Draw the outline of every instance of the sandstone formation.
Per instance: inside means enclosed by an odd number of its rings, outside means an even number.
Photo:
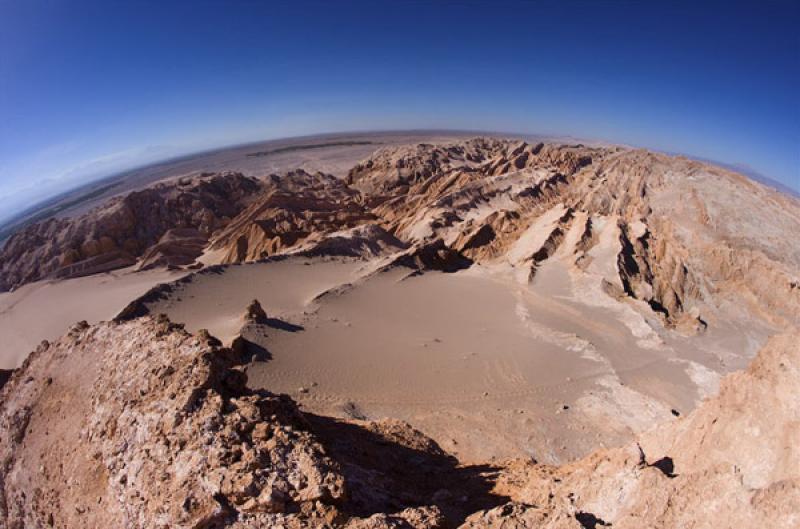
[[[643,300],[669,324],[702,329],[715,306],[736,300],[777,326],[785,325],[800,315],[800,298],[790,290],[800,261],[800,248],[778,243],[800,227],[800,206],[796,200],[763,187],[727,170],[681,158],[622,148],[596,148],[478,139],[449,146],[421,146],[381,150],[351,171],[349,182],[365,194],[365,200],[391,233],[409,244],[439,240],[476,263],[510,261],[518,267],[528,266],[530,279],[540,264],[554,254],[573,231],[570,249],[575,264],[582,269],[599,268],[601,258],[612,262],[601,274],[615,294]]]
[[[53,218],[27,227],[12,236],[0,251],[0,290],[7,290],[29,282],[49,277],[64,278],[92,274],[132,265],[142,256],[141,268],[167,264],[180,264],[193,261],[202,251],[210,235],[223,227],[245,207],[262,185],[256,180],[234,172],[166,182],[113,199],[101,207],[75,218]]]
[[[210,249],[222,251],[221,262],[226,263],[258,260],[287,250],[303,242],[313,234],[322,234],[352,228],[360,224],[374,220],[374,216],[357,201],[358,193],[333,176],[320,173],[311,175],[301,170],[297,170],[280,177],[274,174],[268,179],[265,192],[213,239]]]

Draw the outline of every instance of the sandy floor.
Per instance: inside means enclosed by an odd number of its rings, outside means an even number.
[[[707,394],[714,391],[720,373],[728,370],[711,351],[719,339],[707,336],[704,349],[669,332],[656,333],[636,309],[615,302],[607,307],[575,295],[575,278],[557,259],[539,269],[532,284],[520,283],[511,269],[475,267],[453,274],[434,272],[417,275],[402,267],[371,275],[365,262],[293,258],[282,261],[228,267],[221,273],[202,273],[150,309],[187,324],[190,330],[205,328],[228,343],[240,331],[244,308],[255,297],[273,320],[259,331],[244,333],[262,355],[247,368],[251,386],[292,394],[308,411],[366,418],[394,417],[406,420],[465,461],[528,455],[555,463],[579,456],[600,445],[616,445],[659,422],[689,411]]]
[[[110,273],[61,281],[43,281],[26,285],[13,292],[0,293],[0,368],[16,368],[42,340],[53,340],[63,335],[73,323],[84,320],[91,323],[112,318],[133,299],[141,295],[157,283],[174,280],[183,274],[161,270],[136,273],[124,269]]]
[[[687,338],[665,330],[646,308],[614,301],[598,289],[603,269],[578,272],[556,256],[537,269],[533,282],[520,281],[520,269],[509,265],[477,266],[452,274],[434,272],[415,274],[403,267],[375,273],[376,264],[360,260],[291,258],[203,271],[182,283],[165,299],[149,306],[152,313],[167,313],[173,321],[185,323],[190,332],[205,328],[228,344],[242,332],[243,312],[251,300],[258,299],[269,316],[268,324],[243,331],[260,355],[246,368],[251,386],[291,394],[306,410],[333,415],[367,418],[395,417],[408,421],[465,462],[526,455],[554,463],[579,457],[600,445],[616,445],[678,413],[690,412],[703,397],[714,392],[721,374],[746,364],[750,341],[755,348],[764,336],[747,330],[719,327],[701,337]],[[43,339],[56,339],[78,320],[106,320],[156,283],[177,279],[181,274],[156,271],[135,274],[125,271],[59,282],[39,282],[0,296],[0,367],[15,367]]]

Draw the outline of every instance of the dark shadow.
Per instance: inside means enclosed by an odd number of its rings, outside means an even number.
[[[612,524],[605,521],[595,516],[594,514],[580,511],[582,512],[576,512],[575,517],[576,519],[581,525],[584,529],[595,529],[599,527],[610,527]]]
[[[272,318],[268,317],[264,322],[264,324],[275,329],[290,332],[296,332],[304,330],[303,326],[293,324],[277,318]]]
[[[674,474],[674,463],[671,457],[665,456],[651,464],[650,466],[655,468],[661,471],[665,475],[670,478],[676,477],[676,474]]]
[[[647,300],[647,302],[653,311],[663,314],[666,318],[670,316],[669,311],[658,301],[654,299]]]
[[[359,420],[367,420],[368,418],[364,412],[357,403],[351,401],[347,401],[342,408],[344,412],[349,418]]]
[[[411,428],[394,428],[390,425],[381,431],[375,426],[348,423],[338,419],[304,413],[314,433],[331,457],[339,462],[348,485],[349,497],[342,508],[348,515],[366,517],[379,512],[396,512],[408,507],[436,505],[446,518],[448,527],[455,527],[461,524],[468,515],[479,510],[492,508],[509,501],[508,497],[496,495],[491,492],[499,468],[490,465],[460,466],[457,459],[447,454],[434,442]]]
[[[273,359],[272,354],[264,347],[240,335],[239,337],[235,338],[231,346],[231,350],[236,354],[236,364],[245,364],[253,362],[267,362]]]
[[[10,378],[13,373],[13,370],[0,369],[0,390]]]

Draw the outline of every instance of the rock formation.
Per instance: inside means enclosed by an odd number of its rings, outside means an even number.
[[[755,321],[765,333],[786,332],[770,340],[747,370],[728,376],[717,394],[689,414],[642,435],[625,447],[600,450],[559,467],[521,460],[470,466],[462,464],[421,432],[398,420],[366,421],[354,408],[348,420],[303,413],[288,396],[248,388],[245,361],[259,352],[248,337],[281,326],[254,300],[241,317],[242,333],[228,349],[206,331],[191,334],[164,317],[149,315],[147,303],[166,295],[176,285],[159,285],[121,311],[116,321],[92,326],[80,322],[61,340],[43,344],[14,372],[0,371],[0,528],[51,527],[201,528],[312,527],[382,528],[499,527],[595,528],[602,527],[798,527],[800,519],[800,352],[796,325],[800,318],[800,245],[789,244],[800,230],[800,203],[724,169],[691,160],[636,150],[478,138],[449,145],[421,145],[380,149],[352,169],[346,179],[297,171],[258,179],[231,173],[175,179],[121,197],[76,218],[47,220],[16,233],[0,251],[0,291],[45,278],[73,277],[134,265],[138,268],[189,266],[204,252],[204,262],[229,264],[298,255],[375,258],[381,270],[396,266],[453,272],[478,264],[506,271],[521,284],[536,283],[551,262],[564,265],[581,295],[646,313],[659,327],[693,335],[713,326]],[[200,273],[214,274],[222,267],[213,264]]]
[[[647,302],[668,324],[701,327],[704,310],[714,312],[714,305],[737,298],[775,325],[783,325],[800,315],[800,298],[789,292],[800,257],[798,247],[787,248],[778,242],[800,227],[800,203],[754,183],[737,174],[699,162],[637,150],[575,146],[538,145],[479,139],[448,146],[384,149],[351,170],[349,183],[366,194],[365,200],[393,235],[409,243],[441,240],[474,262],[488,263],[506,260],[531,268],[529,276],[565,242],[567,231],[576,230],[570,251],[576,265],[584,269],[597,265],[601,253],[614,252],[602,258],[615,260],[602,275],[622,295]]]
[[[131,322],[90,327],[79,323],[61,341],[39,347],[1,392],[0,423],[0,524],[4,527],[253,527],[341,525],[350,518],[340,508],[349,496],[340,464],[330,458],[311,430],[308,422],[288,397],[248,391],[232,350],[221,349],[164,320],[146,318]],[[397,516],[439,519],[433,511],[407,512]]]
[[[357,201],[358,193],[333,176],[320,173],[311,175],[299,169],[282,176],[273,175],[268,180],[265,192],[213,239],[210,249],[222,251],[221,262],[227,263],[258,260],[283,252],[303,243],[311,236],[345,230],[373,220],[374,216]]]
[[[49,277],[66,278],[92,274],[132,265],[141,257],[140,268],[190,262],[201,253],[211,235],[223,227],[245,207],[262,185],[256,180],[234,172],[165,182],[112,199],[103,206],[75,218],[54,218],[26,227],[12,236],[0,251],[0,290],[7,290],[29,282]]]
[[[723,381],[719,395],[705,402],[689,416],[644,435],[638,442],[622,448],[597,452],[584,459],[556,468],[525,462],[511,463],[498,480],[497,488],[514,500],[507,505],[472,515],[465,527],[595,527],[610,526],[622,528],[723,527],[796,527],[800,520],[800,452],[796,441],[800,435],[800,402],[793,397],[800,388],[800,352],[796,333],[774,337],[764,348],[746,371],[732,374]]]

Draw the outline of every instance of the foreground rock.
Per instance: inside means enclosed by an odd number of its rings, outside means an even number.
[[[287,396],[248,391],[234,351],[217,347],[213,338],[191,335],[166,320],[148,317],[125,323],[78,324],[62,339],[37,349],[0,392],[0,527],[128,527],[132,528],[271,527],[438,527],[446,520],[434,503],[418,509],[454,468],[454,463],[431,441],[401,422],[353,425],[314,416],[310,423]],[[416,492],[422,472],[436,478]],[[432,463],[418,470],[409,462],[412,457]],[[318,430],[339,460],[333,459],[314,431]],[[369,450],[375,460],[361,456]]]
[[[772,339],[746,372],[734,374],[724,381],[720,394],[686,417],[650,433],[628,447],[599,452],[558,468],[518,460],[502,466],[462,467],[423,434],[398,421],[364,422],[303,415],[288,397],[248,390],[234,351],[213,345],[214,339],[193,336],[164,319],[147,317],[127,322],[75,326],[67,336],[34,352],[0,392],[0,527],[40,527],[347,527],[351,528],[444,527],[464,523],[464,527],[741,527],[796,527],[800,519],[800,402],[800,354],[795,333]]]
[[[235,521],[271,525],[278,520],[302,517],[288,512],[308,508],[318,502],[331,505],[345,497],[345,485],[336,465],[307,431],[305,420],[286,397],[250,393],[243,387],[244,375],[230,368],[230,362],[208,345],[165,322],[146,320],[122,325],[106,324],[91,328],[78,325],[62,341],[37,349],[3,390],[0,483],[3,491],[0,509],[6,527],[209,527]],[[305,516],[326,515],[323,508]]]

